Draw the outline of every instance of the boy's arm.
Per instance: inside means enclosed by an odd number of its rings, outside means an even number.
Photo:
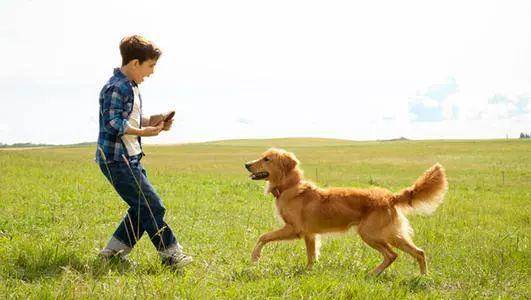
[[[159,134],[160,132],[164,127],[164,122],[161,122],[159,125],[155,126],[149,126],[141,128],[137,128],[133,126],[129,125],[125,131],[126,134],[136,135],[139,136],[155,136]]]
[[[124,106],[124,97],[121,92],[116,86],[103,95],[103,100],[102,107],[99,113],[102,115],[104,126],[105,131],[118,136],[123,135],[129,126],[127,119],[123,118]]]
[[[164,126],[164,122],[162,122],[157,126],[149,126],[142,128],[138,128],[131,126],[127,119],[123,117],[125,99],[118,87],[115,87],[104,95],[101,113],[103,117],[104,127],[107,132],[120,136],[124,134],[129,134],[141,136],[157,136]]]
[[[141,125],[143,127],[150,126],[150,116],[142,116]]]

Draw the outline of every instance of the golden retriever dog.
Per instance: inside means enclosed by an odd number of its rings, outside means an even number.
[[[443,200],[447,187],[447,181],[444,169],[440,164],[436,164],[429,169],[411,186],[396,194],[382,188],[320,188],[303,178],[303,172],[299,167],[299,162],[293,153],[273,148],[262,154],[260,158],[245,164],[246,169],[251,172],[250,178],[254,180],[266,180],[266,193],[274,194],[277,212],[286,225],[280,229],[263,234],[259,239],[252,253],[252,259],[255,263],[260,257],[263,246],[270,242],[301,238],[305,240],[307,255],[307,266],[311,268],[318,255],[317,242],[318,235],[327,233],[347,231],[351,226],[357,226],[357,230],[363,241],[383,255],[383,262],[373,270],[371,274],[378,275],[398,257],[393,247],[408,253],[418,262],[421,274],[426,274],[427,270],[425,253],[412,242],[413,231],[405,215],[411,212],[432,213]]]

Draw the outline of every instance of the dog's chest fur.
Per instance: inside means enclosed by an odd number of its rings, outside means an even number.
[[[277,215],[282,219],[285,223],[293,225],[300,223],[300,214],[302,210],[302,199],[298,196],[300,195],[300,191],[298,187],[297,187],[284,191],[275,201]]]
[[[287,203],[286,204],[287,201],[281,197],[280,197],[275,200],[276,212],[279,217],[286,223],[292,223],[288,221],[290,220],[288,212],[289,211]]]

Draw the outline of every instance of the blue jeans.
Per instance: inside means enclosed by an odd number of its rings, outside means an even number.
[[[104,163],[100,164],[100,169],[121,197],[130,207],[113,235],[117,239],[126,245],[132,248],[145,232],[147,232],[153,244],[159,252],[177,246],[177,241],[172,231],[164,220],[165,208],[160,198],[147,178],[147,174],[140,162],[140,155],[133,156],[128,159],[130,167],[124,162],[118,161],[106,164]]]

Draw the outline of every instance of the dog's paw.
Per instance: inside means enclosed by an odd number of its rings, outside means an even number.
[[[260,258],[260,253],[255,251],[254,250],[251,256],[251,261],[254,263],[258,262],[258,261]]]
[[[370,272],[369,275],[369,276],[373,277],[377,277],[384,271],[379,269],[380,268],[376,268]]]

